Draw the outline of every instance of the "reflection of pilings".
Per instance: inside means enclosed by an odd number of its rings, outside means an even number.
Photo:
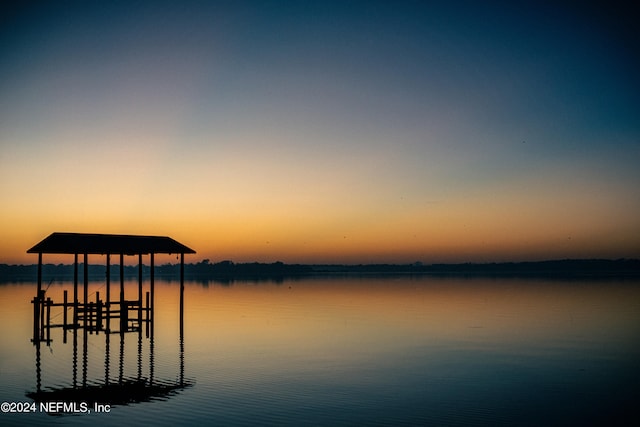
[[[182,334],[180,337],[180,353],[179,357],[180,369],[179,379],[181,387],[184,383],[184,340]]]
[[[142,328],[139,328],[138,335],[138,343],[137,364],[137,376],[138,380],[141,379],[142,375]]]
[[[40,292],[39,290],[39,314],[40,322],[39,320],[40,328],[38,338],[41,339],[44,337],[44,330],[45,326],[44,319],[44,306],[45,298],[44,300],[45,291],[41,290]]]
[[[73,334],[73,350],[72,367],[73,371],[72,376],[73,374],[73,380],[72,382],[73,388],[77,388],[77,338],[78,332],[77,328],[75,328]]]
[[[36,384],[37,392],[41,392],[41,358],[40,343],[41,342],[37,341],[34,343],[36,346]]]
[[[150,341],[150,345],[149,349],[150,353],[149,362],[149,376],[150,374],[149,380],[149,384],[152,385],[154,380],[154,341],[153,336],[152,334]],[[153,326],[151,329],[152,329],[153,332]]]
[[[110,333],[106,333],[105,335],[106,339],[105,344],[105,385],[109,385],[110,380],[109,376],[110,366]]]
[[[82,377],[82,387],[86,387],[87,383],[87,379],[88,357],[88,337],[87,330],[85,327],[83,330],[83,344]]]
[[[121,331],[120,336],[119,368],[119,373],[118,380],[119,384],[122,384],[123,378],[123,374],[124,352],[124,332]]]

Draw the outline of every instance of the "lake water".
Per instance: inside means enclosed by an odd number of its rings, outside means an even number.
[[[111,425],[148,424],[158,426],[181,424],[233,425],[448,425],[630,425],[638,422],[637,404],[640,393],[640,280],[567,280],[499,278],[377,277],[309,277],[281,282],[185,283],[183,330],[181,341],[178,282],[156,281],[153,332],[148,339],[144,331],[119,334],[68,332],[65,344],[62,329],[51,329],[51,343],[32,344],[34,283],[0,284],[0,402],[34,402],[26,395],[39,389],[98,389],[136,379],[163,386],[184,386],[138,403],[114,404],[108,413],[53,414],[40,413],[0,413],[0,425]],[[51,283],[46,294],[58,302],[64,289],[73,290],[70,283]],[[126,282],[126,298],[137,296],[137,282]],[[91,282],[88,292],[104,294],[104,284]],[[60,322],[61,314],[52,309],[52,321]],[[118,401],[103,397],[105,404]]]

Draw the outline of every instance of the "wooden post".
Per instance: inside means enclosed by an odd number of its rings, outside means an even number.
[[[107,307],[108,307],[110,300],[110,255],[108,252],[106,255],[106,303]]]
[[[77,343],[78,339],[78,329],[74,327],[73,334],[73,342],[72,365],[72,382],[73,388],[77,388],[77,371],[78,347]]]
[[[153,386],[154,378],[154,307],[155,309],[154,300],[154,254],[155,253],[151,252],[150,257],[150,308],[151,312],[150,327],[150,337],[149,360],[149,384]]]
[[[110,292],[110,255],[108,252],[106,255],[106,266],[107,270],[106,275],[106,325],[105,329],[107,334],[107,337],[110,332],[110,303],[111,299]]]
[[[36,389],[39,394],[41,391],[41,359],[40,342],[39,340],[34,342],[36,346]]]
[[[82,386],[83,388],[87,386],[87,379],[88,357],[88,332],[86,326],[83,330],[83,334],[82,365]]]
[[[88,254],[84,252],[84,268],[83,266],[84,275],[83,279],[84,285],[83,296],[84,296],[85,318],[85,327],[86,325],[87,312],[88,296]]]
[[[141,305],[142,303],[142,295],[143,275],[143,260],[142,258],[143,256],[141,252],[138,256],[139,260],[138,279],[138,300]]]
[[[179,324],[180,322],[179,331],[180,361],[180,385],[183,386],[184,382],[184,253],[181,254],[180,279],[180,305],[179,310],[180,312],[179,317],[180,315]]]
[[[153,309],[154,303],[154,275],[155,277],[154,270],[154,253],[150,253],[150,282],[151,302],[151,306]]]
[[[179,313],[180,319],[180,336],[182,337],[183,333],[183,329],[184,305],[184,253],[182,253],[180,259],[180,290],[179,307],[180,315]]]
[[[125,300],[121,301],[120,325],[121,333],[127,332],[128,328],[128,305]]]
[[[151,326],[151,333],[149,345],[149,384],[153,386],[154,380],[154,342],[153,327],[153,323]]]
[[[122,384],[123,379],[124,357],[124,334],[121,330],[120,337],[119,358],[119,367],[118,384]]]
[[[38,257],[37,278],[37,295],[39,296],[41,292],[42,288],[42,252],[38,253]]]
[[[124,254],[120,252],[120,304],[119,302],[120,308],[120,331],[122,335],[125,332],[126,320],[124,320],[127,313],[126,307],[124,299]]]
[[[142,291],[143,283],[143,258],[142,253],[139,253],[138,258],[139,262],[138,275],[138,320],[139,330],[141,334],[142,328],[141,329],[142,322],[142,307],[143,289]]]
[[[64,289],[63,294],[63,328],[66,332],[67,326],[67,311],[68,295],[68,291]]]
[[[138,330],[137,351],[137,378],[139,381],[142,377],[142,328],[140,323],[140,326]]]
[[[121,305],[124,300],[124,254],[120,252],[120,299]]]
[[[153,339],[154,333],[154,310],[155,306],[154,301],[155,301],[154,296],[154,254],[152,251],[150,254],[150,298],[151,320],[151,327],[150,325],[151,333],[151,339]]]
[[[43,338],[45,334],[45,297],[44,299],[45,292],[43,289],[41,292],[40,290],[39,301],[39,308],[40,314],[39,312],[40,320],[40,338]]]
[[[46,292],[42,290],[42,253],[38,253],[37,281],[37,303],[34,304],[38,311],[36,316],[39,320],[34,322],[34,333],[37,326],[38,332],[33,334],[35,339],[36,337],[39,343],[44,334],[44,292]]]
[[[74,324],[74,328],[77,328],[78,322],[78,255],[77,252],[74,256],[74,313],[73,318]]]
[[[107,332],[105,335],[105,385],[109,385],[110,377],[109,378],[110,364],[110,334],[107,330]]]
[[[52,302],[50,297],[47,297],[46,302],[46,338],[47,346],[51,345],[50,344],[50,338],[51,316],[51,304]]]
[[[67,311],[68,305],[68,291],[64,289],[63,296],[63,343],[67,344],[67,339],[68,319]]]
[[[96,295],[96,335],[98,335],[100,328],[101,330],[102,322],[102,304],[99,297],[99,293],[97,290]]]

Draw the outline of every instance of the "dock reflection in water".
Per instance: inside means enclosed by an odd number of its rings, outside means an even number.
[[[68,302],[66,289],[62,303],[55,303],[42,289],[33,300],[33,342],[36,353],[36,390],[25,394],[36,402],[86,402],[91,409],[97,405],[121,405],[167,398],[183,389],[191,386],[193,382],[184,378],[184,284],[180,283],[179,304],[179,348],[177,380],[154,377],[154,307],[148,290],[143,301],[142,284],[139,284],[138,300],[125,300],[122,285],[119,300],[111,301],[108,296],[104,302],[100,298],[100,293],[96,292],[94,301],[87,301],[86,288],[84,302]],[[61,328],[64,344],[68,343],[68,334],[72,334],[72,377],[68,386],[42,386],[42,346],[51,347],[51,329]],[[88,374],[89,357],[88,346],[104,336],[104,377],[91,379]],[[137,375],[125,375],[125,341],[137,339]],[[114,344],[118,346],[119,353],[116,379],[111,359],[111,348]],[[79,335],[81,335],[81,379],[78,378]],[[61,316],[64,320],[58,324],[51,322]],[[147,361],[143,360],[143,349],[146,345]],[[74,287],[74,295],[77,295],[77,283]]]

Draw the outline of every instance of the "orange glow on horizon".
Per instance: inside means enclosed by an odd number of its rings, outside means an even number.
[[[25,251],[54,231],[152,235],[169,236],[196,250],[197,254],[185,257],[187,262],[231,260],[235,262],[342,263],[480,262],[536,260],[558,258],[632,258],[640,256],[640,231],[634,209],[616,210],[615,197],[595,202],[586,195],[566,201],[561,191],[555,192],[532,186],[526,198],[518,198],[516,188],[505,187],[487,200],[484,195],[459,195],[434,203],[417,200],[384,204],[382,209],[369,201],[348,204],[345,199],[332,202],[294,197],[289,205],[284,199],[270,204],[267,197],[252,201],[247,196],[239,206],[209,203],[198,205],[194,202],[141,205],[140,212],[134,214],[120,206],[91,205],[83,210],[66,209],[63,204],[52,204],[49,210],[41,206],[33,209],[20,208],[0,213],[0,221],[6,225],[0,247],[0,263],[32,264],[38,259]],[[70,258],[65,256],[47,255],[44,262],[68,263]]]

